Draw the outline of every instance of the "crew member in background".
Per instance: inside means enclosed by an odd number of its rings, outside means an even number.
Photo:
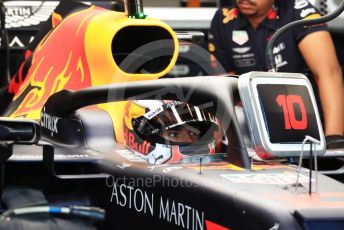
[[[217,11],[212,21],[209,36],[209,50],[213,67],[220,65],[229,73],[238,75],[252,71],[268,71],[265,53],[266,47],[273,34],[281,27],[295,20],[315,18],[320,16],[317,10],[306,0],[235,0],[229,8],[222,8]],[[335,51],[333,42],[325,24],[313,26],[298,28],[285,34],[281,39],[276,42],[273,51],[278,70],[282,72],[299,72],[311,76],[310,81],[317,82],[313,85],[318,89],[324,120],[324,129],[328,148],[344,148],[344,90],[342,72]]]

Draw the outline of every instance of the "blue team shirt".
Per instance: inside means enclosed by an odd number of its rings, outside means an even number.
[[[235,4],[232,7],[220,9],[216,12],[211,23],[209,35],[209,50],[212,55],[211,60],[214,67],[221,65],[225,72],[234,71],[238,74],[254,71],[267,71],[268,69],[266,62],[265,51],[268,42],[273,34],[280,28],[290,22],[302,19],[315,18],[320,17],[319,12],[306,0],[276,0],[274,5],[268,13],[264,21],[254,30],[245,17],[239,11]],[[284,34],[280,39],[276,41],[273,52],[275,57],[275,61],[280,72],[298,72],[305,73],[309,70],[301,54],[298,49],[299,42],[307,35],[316,31],[327,30],[326,24],[295,29]],[[216,58],[219,63],[215,62]]]

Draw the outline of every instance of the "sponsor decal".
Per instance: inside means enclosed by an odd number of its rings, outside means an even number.
[[[31,42],[34,38],[34,36],[24,35],[26,36],[17,36],[9,37],[9,47],[22,48],[26,48]],[[1,43],[1,37],[0,39],[0,45]]]
[[[250,53],[241,55],[237,54],[232,56],[234,58],[232,59],[236,59],[249,58],[254,57],[254,54],[253,53]]]
[[[118,184],[114,182],[111,195],[110,202],[112,204],[130,209],[138,213],[145,214],[145,215],[155,217],[161,220],[163,220],[184,229],[201,230],[205,229],[205,213],[187,204],[175,201],[172,199],[161,196],[157,196],[156,194],[137,188],[124,184]]]
[[[174,75],[181,76],[186,75],[190,73],[190,67],[187,65],[175,65],[172,69],[168,74],[169,75]]]
[[[204,212],[200,212],[200,211],[190,206],[186,205],[182,203],[176,202],[173,200],[165,199],[161,196],[160,198],[159,219],[162,219],[174,224],[180,227],[187,229],[197,230],[198,229],[205,229],[204,226]]]
[[[263,170],[276,169],[280,169],[295,170],[295,168],[289,165],[286,165],[278,163],[269,163],[263,162],[265,163],[260,163],[254,162],[256,163],[252,166],[252,170]]]
[[[58,1],[44,1],[46,2],[40,1],[9,1],[4,3],[6,10],[5,15],[6,13],[6,28],[13,28],[33,26],[37,25],[47,20],[50,16],[51,12],[55,9],[58,4]]]
[[[189,52],[191,48],[190,45],[184,45],[180,44],[179,48],[179,52],[182,53],[188,53]]]
[[[297,9],[301,9],[309,5],[309,4],[308,0],[295,0],[294,8]]]
[[[237,17],[239,13],[238,9],[236,8],[232,9],[222,9],[223,15],[224,16],[223,23],[226,24],[231,21],[237,18]]]
[[[165,173],[169,173],[169,172],[181,169],[183,169],[183,167],[181,166],[171,166],[173,167],[168,167],[163,169],[164,174]]]
[[[131,162],[138,162],[147,163],[147,160],[144,159],[140,156],[139,155],[132,152],[128,150],[116,150],[115,153],[118,154],[127,160]]]
[[[154,150],[155,151],[150,152],[147,157],[149,165],[150,164],[160,164],[166,162],[166,160],[170,159],[171,157],[171,152],[168,146],[167,145],[157,144]]]
[[[90,156],[88,155],[82,154],[84,155],[78,154],[69,154],[65,155],[61,154],[56,154],[55,156],[54,154],[54,159],[64,159],[79,158],[87,158]]]
[[[262,173],[258,174],[252,173],[254,174],[222,174],[221,176],[225,178],[234,183],[245,184],[262,184],[281,185],[295,184],[297,178],[297,174],[295,173]],[[299,183],[308,183],[309,181],[309,177],[300,173],[299,176]],[[314,179],[311,180],[314,181]]]
[[[215,50],[216,49],[214,44],[213,43],[209,43],[208,45],[208,49],[210,52],[214,52]]]
[[[246,58],[248,59],[244,59],[234,60],[234,62],[235,66],[240,67],[248,67],[256,65],[256,62],[254,58]]]
[[[15,154],[11,156],[10,159],[15,160],[42,160],[43,158],[42,154],[36,154],[38,155],[30,154],[32,155],[24,154]],[[65,154],[67,155],[61,154],[55,154],[54,157],[55,161],[57,159],[75,159],[88,158],[91,156],[84,154]]]
[[[276,46],[273,48],[273,54],[276,54],[280,52],[285,49],[285,45],[282,41],[282,43],[280,43]]]
[[[57,125],[59,120],[61,120],[58,117],[52,116],[47,113],[45,113],[45,107],[44,107],[41,113],[41,119],[40,123],[41,127],[45,128],[51,131],[51,136],[53,136],[53,133],[58,133]]]
[[[233,42],[235,42],[237,44],[242,45],[246,43],[249,39],[249,37],[247,31],[243,30],[233,30],[232,34],[232,38]]]
[[[9,46],[12,47],[18,47],[23,48],[26,46],[20,41],[19,37],[15,36],[14,36],[13,40],[9,43]]]
[[[152,165],[147,167],[148,170],[149,168],[151,172],[152,171],[156,168],[166,167],[166,164],[162,164],[158,165]]]
[[[160,105],[157,109],[153,110],[150,111],[145,114],[144,113],[144,117],[148,119],[149,120],[150,120],[157,115],[162,112],[163,112],[163,107],[161,106]]]
[[[31,13],[31,7],[25,6],[21,6],[23,7],[14,7],[6,8],[6,16],[22,16],[26,17],[31,15],[32,11]]]
[[[236,47],[238,48],[233,48],[232,50],[237,53],[244,54],[242,53],[246,53],[251,50],[251,47]]]
[[[272,7],[267,14],[267,18],[270,20],[273,20],[277,18],[277,13],[276,9],[275,9]]]
[[[281,55],[280,52],[284,50],[285,50],[286,47],[284,43],[282,43],[284,42],[280,43],[276,46],[275,46],[273,50],[273,54],[275,54],[275,61],[276,65],[278,68],[288,64],[288,62],[284,60],[283,59],[282,53]]]
[[[306,20],[310,19],[314,19],[319,18],[322,16],[320,14],[316,13],[314,14],[309,15],[303,19],[308,19]]]
[[[225,163],[227,164],[220,164],[222,163],[215,164],[217,163],[213,163],[209,165],[207,165],[201,166],[200,168],[199,164],[191,166],[185,166],[187,167],[194,170],[198,172],[199,172],[201,167],[202,170],[229,170],[240,171],[244,170],[244,169],[231,164]]]
[[[305,17],[312,13],[316,13],[316,10],[313,8],[306,8],[308,9],[303,9],[300,14],[301,19],[302,18],[306,18]]]
[[[275,54],[275,61],[276,65],[278,68],[288,64],[288,62],[283,60],[283,58],[281,54],[277,54],[276,56]]]
[[[123,163],[121,164],[123,165],[115,165],[118,167],[122,169],[123,169],[127,168],[131,166],[131,164]]]
[[[128,146],[136,151],[137,151],[146,155],[149,153],[149,148],[150,150],[151,143],[145,140],[142,142],[141,140],[141,143],[137,140],[136,135],[133,133],[135,132],[129,131],[126,127],[125,131],[126,143]],[[142,140],[139,138],[138,138],[138,139]]]

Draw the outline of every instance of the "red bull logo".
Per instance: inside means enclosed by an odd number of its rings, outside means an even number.
[[[138,140],[136,140],[136,135],[132,132],[127,129],[125,130],[126,142],[126,143],[128,146],[136,151],[137,151],[146,155],[148,154],[150,149],[151,143],[145,140],[141,143],[138,142]]]

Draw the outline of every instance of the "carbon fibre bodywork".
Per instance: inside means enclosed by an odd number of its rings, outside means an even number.
[[[299,180],[299,185],[295,184],[297,175],[295,165],[283,161],[255,162],[251,164],[243,136],[246,131],[241,129],[234,111],[235,98],[239,99],[237,89],[237,78],[222,78],[211,84],[216,77],[201,77],[196,78],[155,80],[142,83],[124,83],[72,92],[62,91],[49,99],[46,103],[42,123],[49,113],[50,119],[57,119],[56,132],[51,130],[51,125],[42,125],[42,132],[45,142],[39,142],[38,146],[47,146],[51,148],[23,146],[17,148],[8,163],[11,176],[17,179],[24,177],[19,173],[29,165],[41,165],[42,154],[44,167],[49,170],[50,176],[57,179],[52,182],[42,183],[50,177],[44,174],[45,179],[34,179],[43,182],[39,185],[48,192],[50,187],[59,187],[51,193],[66,195],[74,190],[66,185],[71,183],[88,197],[91,203],[106,209],[107,215],[106,221],[100,228],[121,228],[132,229],[142,226],[155,228],[180,229],[320,229],[324,226],[329,229],[338,229],[343,226],[344,188],[342,183],[326,176],[319,174],[316,192],[313,188],[313,193],[308,195],[309,171],[303,167]],[[228,127],[229,147],[226,153],[210,156],[196,156],[184,159],[180,164],[160,165],[149,165],[143,157],[114,142],[113,122],[105,112],[88,107],[80,109],[78,108],[105,100],[113,101],[145,95],[149,98],[157,95],[144,93],[160,91],[162,98],[175,99],[192,90],[192,96],[186,100],[190,103],[200,104],[212,102],[222,124]],[[63,109],[56,109],[60,103],[64,104],[65,100],[72,102]],[[109,96],[114,89],[118,94],[109,100]],[[10,170],[21,165],[21,170]],[[311,184],[315,188],[314,177]],[[179,94],[172,93],[178,89]],[[55,161],[52,160],[55,151]]]

